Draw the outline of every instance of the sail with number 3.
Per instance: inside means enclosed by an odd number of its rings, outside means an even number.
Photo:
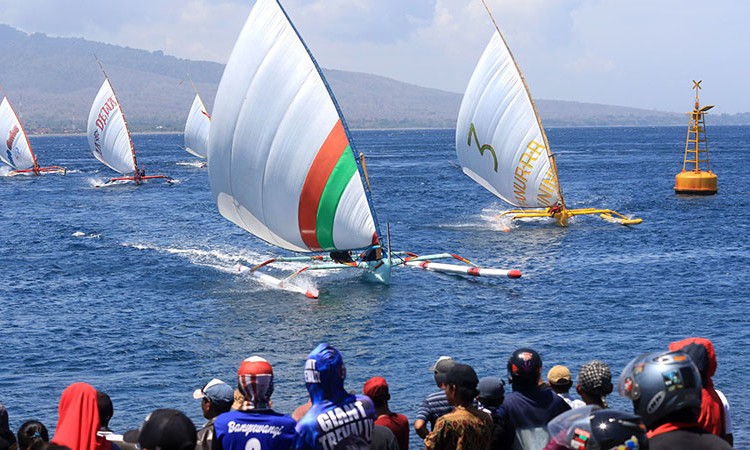
[[[464,173],[492,193],[511,205],[523,209],[505,212],[513,218],[552,217],[564,226],[570,216],[585,214],[602,214],[605,219],[624,224],[632,224],[641,219],[630,219],[614,211],[589,208],[583,209],[567,209],[558,178],[556,163],[534,102],[522,73],[496,23],[495,30],[473,73],[463,98],[457,122],[456,139],[456,152]]]

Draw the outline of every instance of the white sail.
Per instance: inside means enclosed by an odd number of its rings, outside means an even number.
[[[561,200],[556,170],[551,159],[546,137],[528,89],[517,65],[506,43],[498,30],[496,30],[479,61],[474,71],[463,98],[457,122],[456,139],[456,151],[464,172],[482,186],[508,203],[520,207],[548,207]]]
[[[208,144],[210,125],[210,117],[199,95],[196,93],[193,103],[186,122],[184,136],[185,146],[185,150],[197,157],[206,158],[208,150]]]
[[[101,162],[114,170],[123,174],[128,174],[136,171],[136,162],[132,142],[122,110],[108,79],[105,79],[92,105],[88,119],[87,132],[89,145],[95,157]]]
[[[28,169],[34,167],[36,163],[35,158],[30,143],[16,114],[6,97],[4,97],[0,106],[0,137],[3,143],[0,153],[0,158],[5,163],[14,169]]]
[[[319,68],[278,2],[274,0],[257,0],[229,58],[217,92],[212,117],[208,156],[210,184],[220,213],[235,224],[276,246],[295,251],[343,250],[368,247],[377,240],[375,221],[345,125]]]

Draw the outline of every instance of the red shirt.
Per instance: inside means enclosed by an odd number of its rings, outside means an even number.
[[[375,424],[387,427],[393,432],[398,442],[400,450],[408,450],[409,442],[409,425],[407,417],[405,415],[396,413],[391,413],[387,415],[384,414],[377,417]]]

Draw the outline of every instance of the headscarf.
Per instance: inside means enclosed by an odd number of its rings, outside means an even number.
[[[712,377],[716,373],[717,363],[716,355],[711,341],[705,338],[693,337],[669,343],[669,351],[681,350],[688,354],[700,373],[702,384],[702,391],[701,410],[698,422],[702,427],[711,433],[720,436],[725,435],[725,421],[723,404],[714,387]]]
[[[273,376],[273,370],[271,364],[263,358],[258,356],[253,356],[244,360],[241,364],[238,370],[238,388],[244,398],[243,402],[238,409],[244,411],[255,409],[270,409],[270,399],[274,389]]]
[[[613,385],[611,381],[611,370],[607,364],[599,360],[593,360],[581,366],[578,375],[578,386],[587,394],[600,398],[606,409],[607,405],[605,397],[611,393],[613,389]]]
[[[62,393],[58,409],[59,416],[54,436],[52,442],[56,444],[66,446],[73,450],[111,450],[111,444],[103,437],[97,436],[97,432],[100,428],[100,422],[97,396],[97,392],[91,385],[81,382],[70,384]]]

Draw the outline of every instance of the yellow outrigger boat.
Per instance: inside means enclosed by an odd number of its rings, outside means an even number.
[[[570,218],[579,215],[598,215],[604,220],[624,225],[633,225],[641,223],[643,219],[630,217],[613,210],[593,208],[571,209],[567,208],[558,177],[556,163],[534,101],[524,78],[486,3],[482,0],[495,26],[495,31],[476,67],[466,90],[458,117],[456,133],[456,151],[464,173],[488,190],[506,202],[518,208],[499,214],[513,219],[552,218],[561,226],[566,226]]]

